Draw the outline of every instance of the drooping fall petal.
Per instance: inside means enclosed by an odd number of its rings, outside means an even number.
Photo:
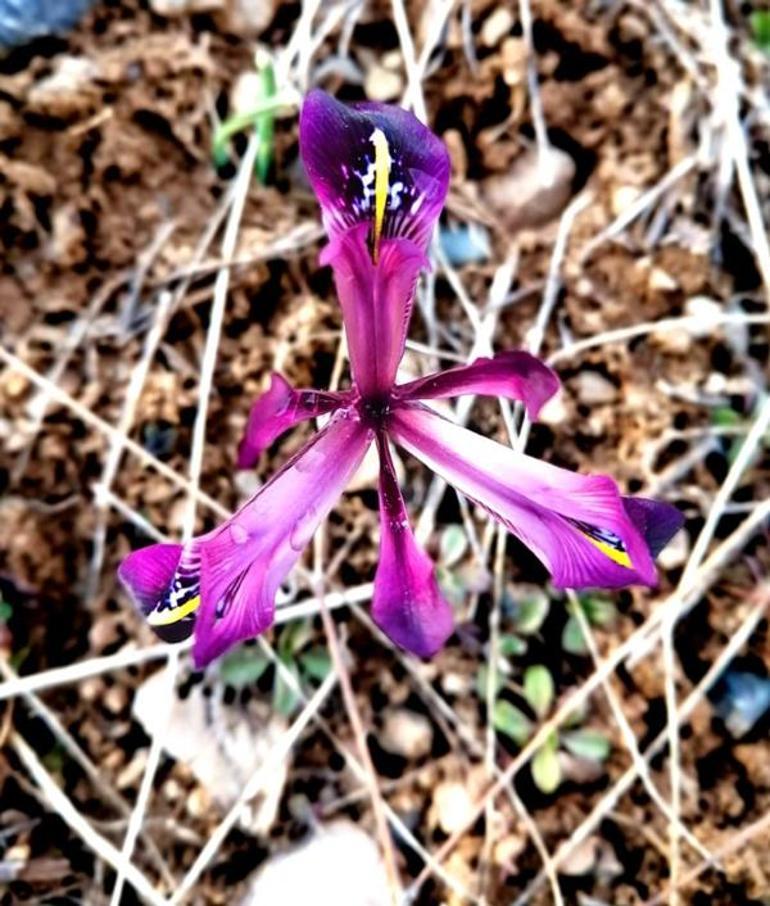
[[[530,419],[535,419],[543,405],[558,391],[560,384],[558,377],[553,370],[531,354],[520,350],[510,350],[489,358],[479,358],[468,365],[451,368],[396,387],[397,398],[407,401],[416,400],[451,398],[466,394],[496,396],[523,401]]]
[[[398,237],[411,239],[424,252],[446,196],[450,169],[448,153],[442,142],[412,114],[402,108],[377,103],[343,104],[319,89],[307,94],[300,116],[300,150],[309,179],[322,207],[324,222],[331,238],[358,224],[365,223],[373,229],[379,213],[382,222],[377,230],[383,238]]]
[[[405,239],[387,239],[381,243],[378,263],[374,265],[366,245],[366,226],[360,225],[333,239],[323,252],[321,262],[332,265],[346,331],[353,378],[361,394],[372,397],[384,396],[390,391],[404,348],[417,277],[427,259],[414,243]]]
[[[201,565],[201,603],[196,626],[194,657],[197,664],[206,664],[236,643],[260,633],[273,622],[275,594],[322,520],[327,516],[362,460],[370,441],[370,432],[358,419],[341,412],[321,431],[248,502],[234,516],[199,542]]]
[[[130,555],[121,566],[119,575],[155,630],[167,641],[177,641],[195,632],[194,661],[201,667],[230,647],[265,630],[273,620],[275,594],[321,521],[326,517],[363,458],[371,439],[369,430],[356,418],[340,412],[242,508],[218,528],[184,546],[163,544],[147,547]]]
[[[295,390],[279,373],[273,373],[269,389],[256,400],[250,411],[245,432],[239,448],[237,463],[238,468],[245,469],[252,467],[266,448],[283,433],[301,421],[331,412],[344,405],[349,400],[349,394],[310,390]]]
[[[372,603],[372,617],[389,638],[401,647],[420,657],[429,657],[441,648],[453,631],[453,615],[451,607],[441,594],[435,575],[433,562],[417,543],[411,529],[386,439],[381,437],[377,439],[380,456],[380,486],[379,490],[381,542]]]
[[[660,549],[682,523],[673,508],[661,503],[652,507],[625,502],[613,480],[606,476],[585,476],[544,463],[455,425],[422,406],[396,408],[389,422],[394,439],[468,497],[486,509],[520,539],[546,564],[557,587],[620,587],[632,584],[654,585],[657,581],[652,548]]]

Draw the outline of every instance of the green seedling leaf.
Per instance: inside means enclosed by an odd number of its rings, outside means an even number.
[[[262,184],[266,184],[273,158],[275,137],[275,118],[273,114],[268,112],[257,118],[256,127],[259,143],[255,164],[255,169],[257,176]],[[260,101],[268,101],[274,99],[276,92],[276,84],[275,73],[272,60],[268,57],[260,67],[258,60],[261,90]]]
[[[521,747],[525,745],[532,732],[532,724],[523,712],[507,700],[500,699],[495,702],[493,713],[493,725],[498,732],[508,737]]]
[[[301,620],[287,624],[282,631],[280,637],[278,644],[278,652],[280,657],[284,660],[290,660],[298,654],[311,640],[313,636],[312,626],[308,620]]]
[[[448,568],[459,562],[466,553],[468,546],[468,540],[463,526],[455,524],[447,526],[442,532],[440,542],[440,560],[443,566]]]
[[[483,663],[479,668],[476,680],[476,691],[479,698],[483,701],[487,701],[487,687],[489,679],[489,666]],[[504,678],[498,669],[495,673],[495,683],[494,694],[495,696],[502,690],[504,683]]]
[[[461,606],[466,599],[467,595],[467,589],[460,575],[453,571],[445,568],[439,564],[436,568],[436,577],[442,593],[449,603],[455,607]]]
[[[608,757],[611,750],[610,741],[600,732],[589,729],[580,729],[561,734],[561,742],[568,751],[576,757],[598,762],[604,762]]]
[[[255,684],[262,677],[270,663],[269,659],[258,649],[252,647],[240,646],[226,655],[220,663],[220,675],[224,683],[239,689]]]
[[[255,163],[255,173],[264,184],[267,178],[274,151],[274,133],[275,113],[281,107],[286,105],[286,98],[281,98],[276,91],[275,76],[271,63],[260,69],[260,87],[252,109],[244,113],[236,113],[224,120],[215,131],[212,141],[212,159],[216,167],[221,167],[229,161],[229,143],[231,138],[240,132],[253,129],[257,132],[259,143]]]
[[[283,677],[282,672],[276,667],[276,674],[273,689],[273,707],[276,712],[283,716],[288,717],[293,713],[299,702],[299,698]],[[294,661],[282,661],[283,665],[286,667],[299,683],[300,678],[298,669]]]
[[[721,406],[713,409],[711,415],[711,421],[713,426],[718,427],[734,427],[739,425],[742,420],[741,416],[733,409],[727,406]]]
[[[770,10],[757,10],[752,13],[749,20],[753,39],[758,47],[766,53],[770,53]]]
[[[552,676],[546,667],[542,665],[534,665],[527,669],[524,676],[524,695],[528,703],[541,719],[550,709],[553,702],[555,691]]]
[[[553,735],[533,756],[531,767],[533,779],[539,790],[545,794],[551,794],[557,789],[561,781],[561,769],[558,757],[557,744]]]
[[[528,647],[526,641],[513,634],[501,634],[498,641],[498,651],[501,656],[506,658],[523,656],[526,652]]]
[[[532,635],[539,631],[548,614],[550,603],[548,596],[542,591],[534,589],[528,595],[517,602],[515,625],[517,631],[525,635]]]
[[[562,632],[561,643],[564,650],[570,654],[579,655],[587,655],[589,651],[581,626],[576,617],[570,616],[567,621]]]
[[[311,678],[320,682],[324,680],[331,671],[332,667],[332,663],[328,651],[320,647],[314,647],[309,650],[300,656],[300,666],[302,671]]]
[[[595,595],[587,595],[580,598],[580,603],[587,618],[590,624],[594,626],[606,627],[612,623],[616,617],[617,613],[614,602],[606,598]]]

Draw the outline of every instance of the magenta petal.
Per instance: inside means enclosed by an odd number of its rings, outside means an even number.
[[[155,633],[166,642],[179,642],[189,637],[193,631],[200,599],[197,574],[197,557],[193,544],[186,548],[180,544],[154,544],[134,552],[125,558],[118,569],[119,578]]]
[[[139,607],[146,613],[153,608],[159,596],[163,593],[175,574],[183,549],[181,544],[154,544],[131,553],[121,563],[118,570],[118,576]]]
[[[584,476],[547,464],[457,426],[422,407],[413,406],[396,409],[389,420],[393,438],[476,503],[484,507],[535,552],[551,571],[555,585],[562,587],[620,587],[632,584],[655,585],[657,576],[644,528],[635,524],[639,513],[633,507],[631,517],[614,481],[606,476]]]
[[[560,385],[559,378],[553,370],[534,356],[524,351],[510,350],[488,358],[480,358],[466,366],[459,366],[418,379],[397,387],[397,393],[400,399],[413,400],[450,398],[466,394],[488,395],[523,401],[530,418],[534,420],[542,407],[558,390]]]
[[[277,372],[271,376],[270,388],[256,400],[250,411],[244,436],[239,447],[237,465],[240,470],[254,466],[262,451],[287,430],[301,421],[334,411],[350,400],[348,394],[306,390],[296,390]]]
[[[379,559],[374,585],[372,616],[378,626],[399,646],[420,657],[430,657],[442,647],[453,630],[453,615],[451,607],[441,594],[435,577],[434,566],[427,554],[419,547],[412,533],[386,441],[378,442],[381,464],[380,487],[380,513],[381,535]]]
[[[199,540],[197,546],[201,562],[201,605],[196,622],[194,656],[197,666],[203,666],[235,644],[263,632],[273,621],[275,594],[313,535],[320,522],[326,517],[362,460],[370,441],[370,433],[357,418],[341,412],[320,432],[249,501],[223,525]]]
[[[362,395],[383,395],[391,389],[404,348],[416,282],[420,269],[427,263],[424,255],[414,242],[404,239],[386,239],[381,242],[378,263],[373,264],[366,242],[366,226],[362,225],[334,238],[322,254],[322,263],[333,266],[336,285],[342,308],[354,381]]]
[[[411,113],[399,107],[377,103],[343,104],[319,89],[307,94],[300,116],[300,150],[309,179],[322,207],[325,225],[331,237],[359,223],[372,223],[374,191],[374,152],[373,135],[376,129],[383,133],[387,141],[390,158],[389,188],[382,236],[409,238],[425,251],[434,224],[444,203],[450,173],[449,156],[443,143]]]

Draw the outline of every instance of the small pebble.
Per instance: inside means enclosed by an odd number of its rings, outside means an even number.
[[[435,788],[433,807],[438,825],[445,833],[450,834],[461,831],[472,820],[474,812],[474,804],[468,789],[465,784],[458,781],[444,781]]]
[[[370,100],[382,102],[395,100],[404,90],[403,75],[399,72],[391,70],[375,63],[367,72],[364,85],[366,95]]]
[[[189,815],[194,818],[201,818],[211,809],[211,800],[209,795],[205,789],[201,786],[197,786],[188,796],[186,803],[186,809]]]
[[[464,695],[469,689],[471,684],[466,676],[457,672],[446,672],[442,678],[442,687],[445,693],[451,695]]]
[[[673,569],[681,566],[686,562],[690,552],[690,543],[688,534],[684,531],[679,531],[664,548],[658,556],[657,561],[661,568],[667,570]]]
[[[675,278],[666,271],[659,267],[653,267],[650,272],[648,279],[648,287],[651,291],[664,292],[671,292],[679,288],[679,285]]]
[[[564,402],[564,396],[562,392],[558,392],[555,396],[548,400],[541,410],[537,421],[549,425],[557,425],[562,424],[568,419],[568,412]]]
[[[498,6],[485,21],[482,26],[480,33],[481,43],[488,47],[494,47],[509,33],[514,24],[514,18],[512,12],[504,6]]]
[[[663,351],[675,355],[682,355],[686,354],[691,350],[693,341],[691,332],[682,328],[664,329],[653,331],[649,338]]]
[[[717,301],[705,296],[695,296],[687,300],[685,307],[685,314],[696,319],[697,323],[690,330],[692,336],[698,338],[706,338],[712,334],[723,314],[723,308]]]
[[[607,379],[597,372],[592,370],[586,370],[581,372],[574,378],[578,399],[587,405],[598,405],[612,403],[617,398],[617,388]]]
[[[596,837],[590,837],[578,844],[566,858],[561,861],[559,869],[562,874],[573,876],[577,876],[589,874],[594,868],[597,862],[598,850],[598,842]]]
[[[630,185],[618,186],[612,193],[611,200],[611,209],[614,216],[618,216],[627,210],[641,196],[641,190],[639,187]]]
[[[432,729],[430,721],[424,716],[408,709],[399,709],[389,711],[385,719],[383,729],[379,736],[381,744],[389,751],[409,759],[418,759],[430,753],[432,741]]]

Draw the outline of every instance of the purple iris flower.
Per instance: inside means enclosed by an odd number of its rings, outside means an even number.
[[[404,350],[418,274],[427,265],[426,248],[446,195],[451,166],[442,142],[406,110],[370,102],[347,106],[316,90],[305,99],[300,122],[300,149],[307,173],[320,202],[329,240],[320,261],[332,267],[347,332],[353,388],[338,393],[294,389],[276,373],[267,392],[253,406],[239,454],[239,467],[248,468],[274,439],[302,420],[329,414],[328,424],[223,525],[185,544],[156,544],[132,553],[122,563],[118,574],[157,633],[168,642],[194,636],[195,664],[204,665],[237,643],[263,632],[273,622],[276,592],[358,468],[372,442],[379,451],[381,535],[372,606],[374,621],[401,647],[424,658],[437,652],[453,631],[453,614],[438,586],[432,562],[414,538],[390,453],[391,441],[411,453],[506,526],[546,564],[557,587],[616,587],[657,582],[653,559],[683,523],[679,511],[664,503],[622,496],[611,477],[579,475],[539,461],[446,420],[423,402],[469,394],[496,396],[522,401],[532,419],[560,384],[553,371],[526,351],[510,351],[402,384],[394,382]]]

